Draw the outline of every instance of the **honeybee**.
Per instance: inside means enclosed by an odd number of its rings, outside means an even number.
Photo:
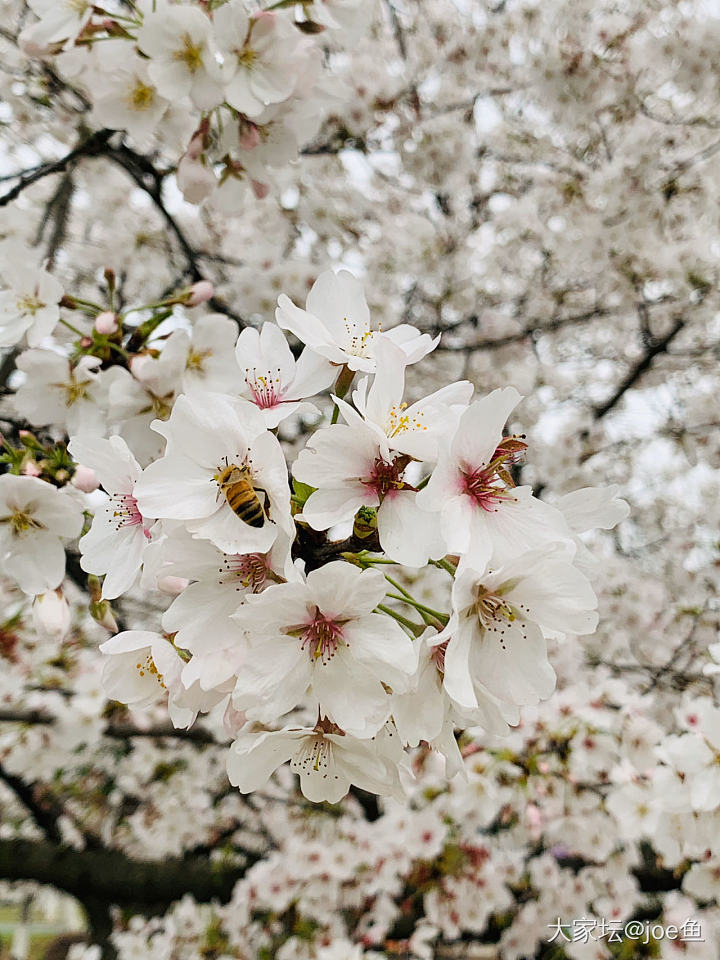
[[[238,518],[253,527],[263,527],[265,520],[265,511],[252,483],[250,467],[246,466],[240,467],[231,463],[221,470],[214,478],[218,484],[220,493],[224,494],[228,504]]]

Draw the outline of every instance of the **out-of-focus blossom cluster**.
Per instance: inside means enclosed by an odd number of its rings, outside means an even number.
[[[295,159],[301,146],[311,140],[320,127],[324,114],[338,96],[323,79],[319,39],[328,29],[335,42],[360,31],[366,18],[365,5],[357,0],[334,0],[313,5],[281,2],[257,9],[241,0],[174,2],[170,0],[142,0],[128,5],[111,0],[104,6],[83,1],[56,4],[50,0],[32,0],[29,6],[37,18],[20,33],[19,44],[28,57],[54,60],[62,76],[93,103],[89,119],[97,129],[124,130],[138,145],[147,146],[151,141],[184,142],[186,147],[177,160],[177,183],[188,201],[196,204],[211,196],[225,213],[242,210],[248,185],[258,198],[266,195],[274,181],[276,169]]]

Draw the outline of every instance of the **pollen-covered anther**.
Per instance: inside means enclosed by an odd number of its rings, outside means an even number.
[[[274,376],[271,370],[259,371],[255,368],[245,368],[245,381],[257,406],[262,409],[271,408],[277,405],[281,397],[282,387],[281,371],[278,367]]]
[[[327,740],[320,731],[317,736],[306,739],[298,755],[291,762],[291,768],[300,774],[312,772],[321,774],[325,779],[328,775],[327,771],[333,767],[333,746],[331,741]],[[337,775],[333,776],[337,780]]]
[[[143,525],[144,521],[137,504],[135,497],[130,494],[123,494],[117,493],[110,496],[110,505],[115,508],[112,513],[116,526],[116,530],[129,526]],[[149,531],[145,528],[143,532],[148,539],[151,537]]]
[[[297,630],[291,628],[288,632],[292,634],[297,633],[302,640],[301,649],[307,649],[312,661],[321,660],[323,665],[329,662],[335,654],[343,637],[342,624],[324,615],[316,607],[313,620]]]
[[[423,411],[415,411],[411,416],[406,413],[407,403],[403,402],[391,408],[388,415],[387,434],[390,438],[399,434],[411,431],[423,431],[428,429],[424,421],[424,415]]]
[[[476,601],[472,609],[481,627],[484,631],[497,634],[501,647],[505,650],[505,634],[509,625],[519,621],[524,634],[523,612],[510,604],[503,597],[479,584],[476,588]]]
[[[367,356],[367,349],[371,342],[375,332],[368,328],[364,330],[358,327],[356,323],[350,321],[344,317],[344,322],[348,340],[347,352],[355,356],[362,357]]]
[[[220,574],[224,573],[229,581],[235,580],[239,581],[241,586],[253,593],[260,593],[264,588],[268,579],[268,569],[265,555],[258,553],[251,554],[239,554],[231,556],[227,556],[223,562],[225,568],[220,570]],[[228,582],[223,578],[220,582]]]
[[[362,480],[363,483],[373,489],[381,501],[392,490],[414,490],[414,488],[404,480],[403,475],[405,469],[412,459],[410,456],[404,454],[394,458],[390,463],[379,457],[375,459],[370,476]]]
[[[159,672],[151,654],[149,652],[143,661],[136,662],[136,668],[140,676],[144,677],[147,675],[153,676],[163,689],[167,689],[164,682],[163,675]]]

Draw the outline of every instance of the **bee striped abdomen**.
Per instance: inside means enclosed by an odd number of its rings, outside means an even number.
[[[265,521],[265,513],[261,502],[252,484],[249,468],[232,465],[220,471],[215,477],[221,492],[225,495],[226,501],[237,517],[249,525],[258,528],[263,526]]]
[[[246,482],[240,482],[229,487],[226,492],[226,498],[229,505],[235,514],[245,522],[254,527],[261,527],[264,523],[264,513],[262,505],[252,486]]]

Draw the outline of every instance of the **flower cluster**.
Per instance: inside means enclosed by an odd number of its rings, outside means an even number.
[[[168,298],[143,320],[56,292],[42,308],[66,326],[61,308],[93,316],[93,328],[71,344],[70,356],[36,345],[21,353],[16,364],[25,377],[13,397],[18,412],[34,426],[67,430],[73,482],[63,485],[60,469],[42,480],[37,437],[4,455],[14,471],[1,477],[4,570],[30,595],[58,589],[63,576],[63,540],[79,535],[84,511],[89,518],[79,544],[81,569],[92,575],[95,619],[113,628],[111,602],[138,587],[174,596],[158,630],[125,629],[101,644],[107,696],[138,708],[166,700],[173,725],[185,728],[224,701],[229,778],[243,793],[258,789],[288,760],[308,800],[337,802],[354,785],[368,792],[402,797],[412,778],[405,749],[424,743],[443,756],[448,776],[464,769],[454,733],[471,726],[502,735],[519,720],[519,710],[551,695],[556,677],[547,655],[547,637],[592,634],[598,622],[596,597],[587,575],[589,556],[578,538],[592,527],[612,528],[628,511],[613,487],[579,490],[551,506],[516,481],[527,438],[506,429],[522,396],[510,385],[474,399],[471,382],[457,381],[409,404],[404,400],[406,369],[424,358],[439,342],[405,323],[384,332],[374,327],[362,286],[351,272],[321,273],[302,308],[281,294],[273,323],[238,333],[234,322],[211,314],[164,335],[169,303],[191,306],[212,296],[202,284]],[[316,416],[316,428],[290,465],[277,430],[298,415]],[[423,602],[408,589],[408,572],[431,570],[443,585],[445,611]],[[311,399],[332,388],[332,422],[323,423]],[[282,329],[305,346],[294,353]],[[111,308],[115,277],[106,273]],[[32,289],[49,284],[41,272]],[[23,322],[16,340],[33,331]]]
[[[177,164],[176,179],[186,201],[199,203],[212,195],[225,213],[242,208],[248,185],[258,197],[265,197],[275,180],[275,171],[292,160],[319,129],[324,115],[338,95],[325,90],[322,75],[321,50],[314,35],[329,34],[341,38],[346,30],[358,31],[366,17],[361,0],[347,0],[297,5],[302,14],[295,19],[295,3],[281,2],[256,10],[242,0],[172,2],[168,0],[138,0],[127,7],[120,3],[92,4],[83,0],[58,4],[48,0],[33,0],[28,4],[38,19],[23,30],[19,43],[30,57],[55,58],[61,73],[92,102],[91,122],[99,129],[124,130],[142,146],[158,135],[167,141],[184,140],[185,146]]]

